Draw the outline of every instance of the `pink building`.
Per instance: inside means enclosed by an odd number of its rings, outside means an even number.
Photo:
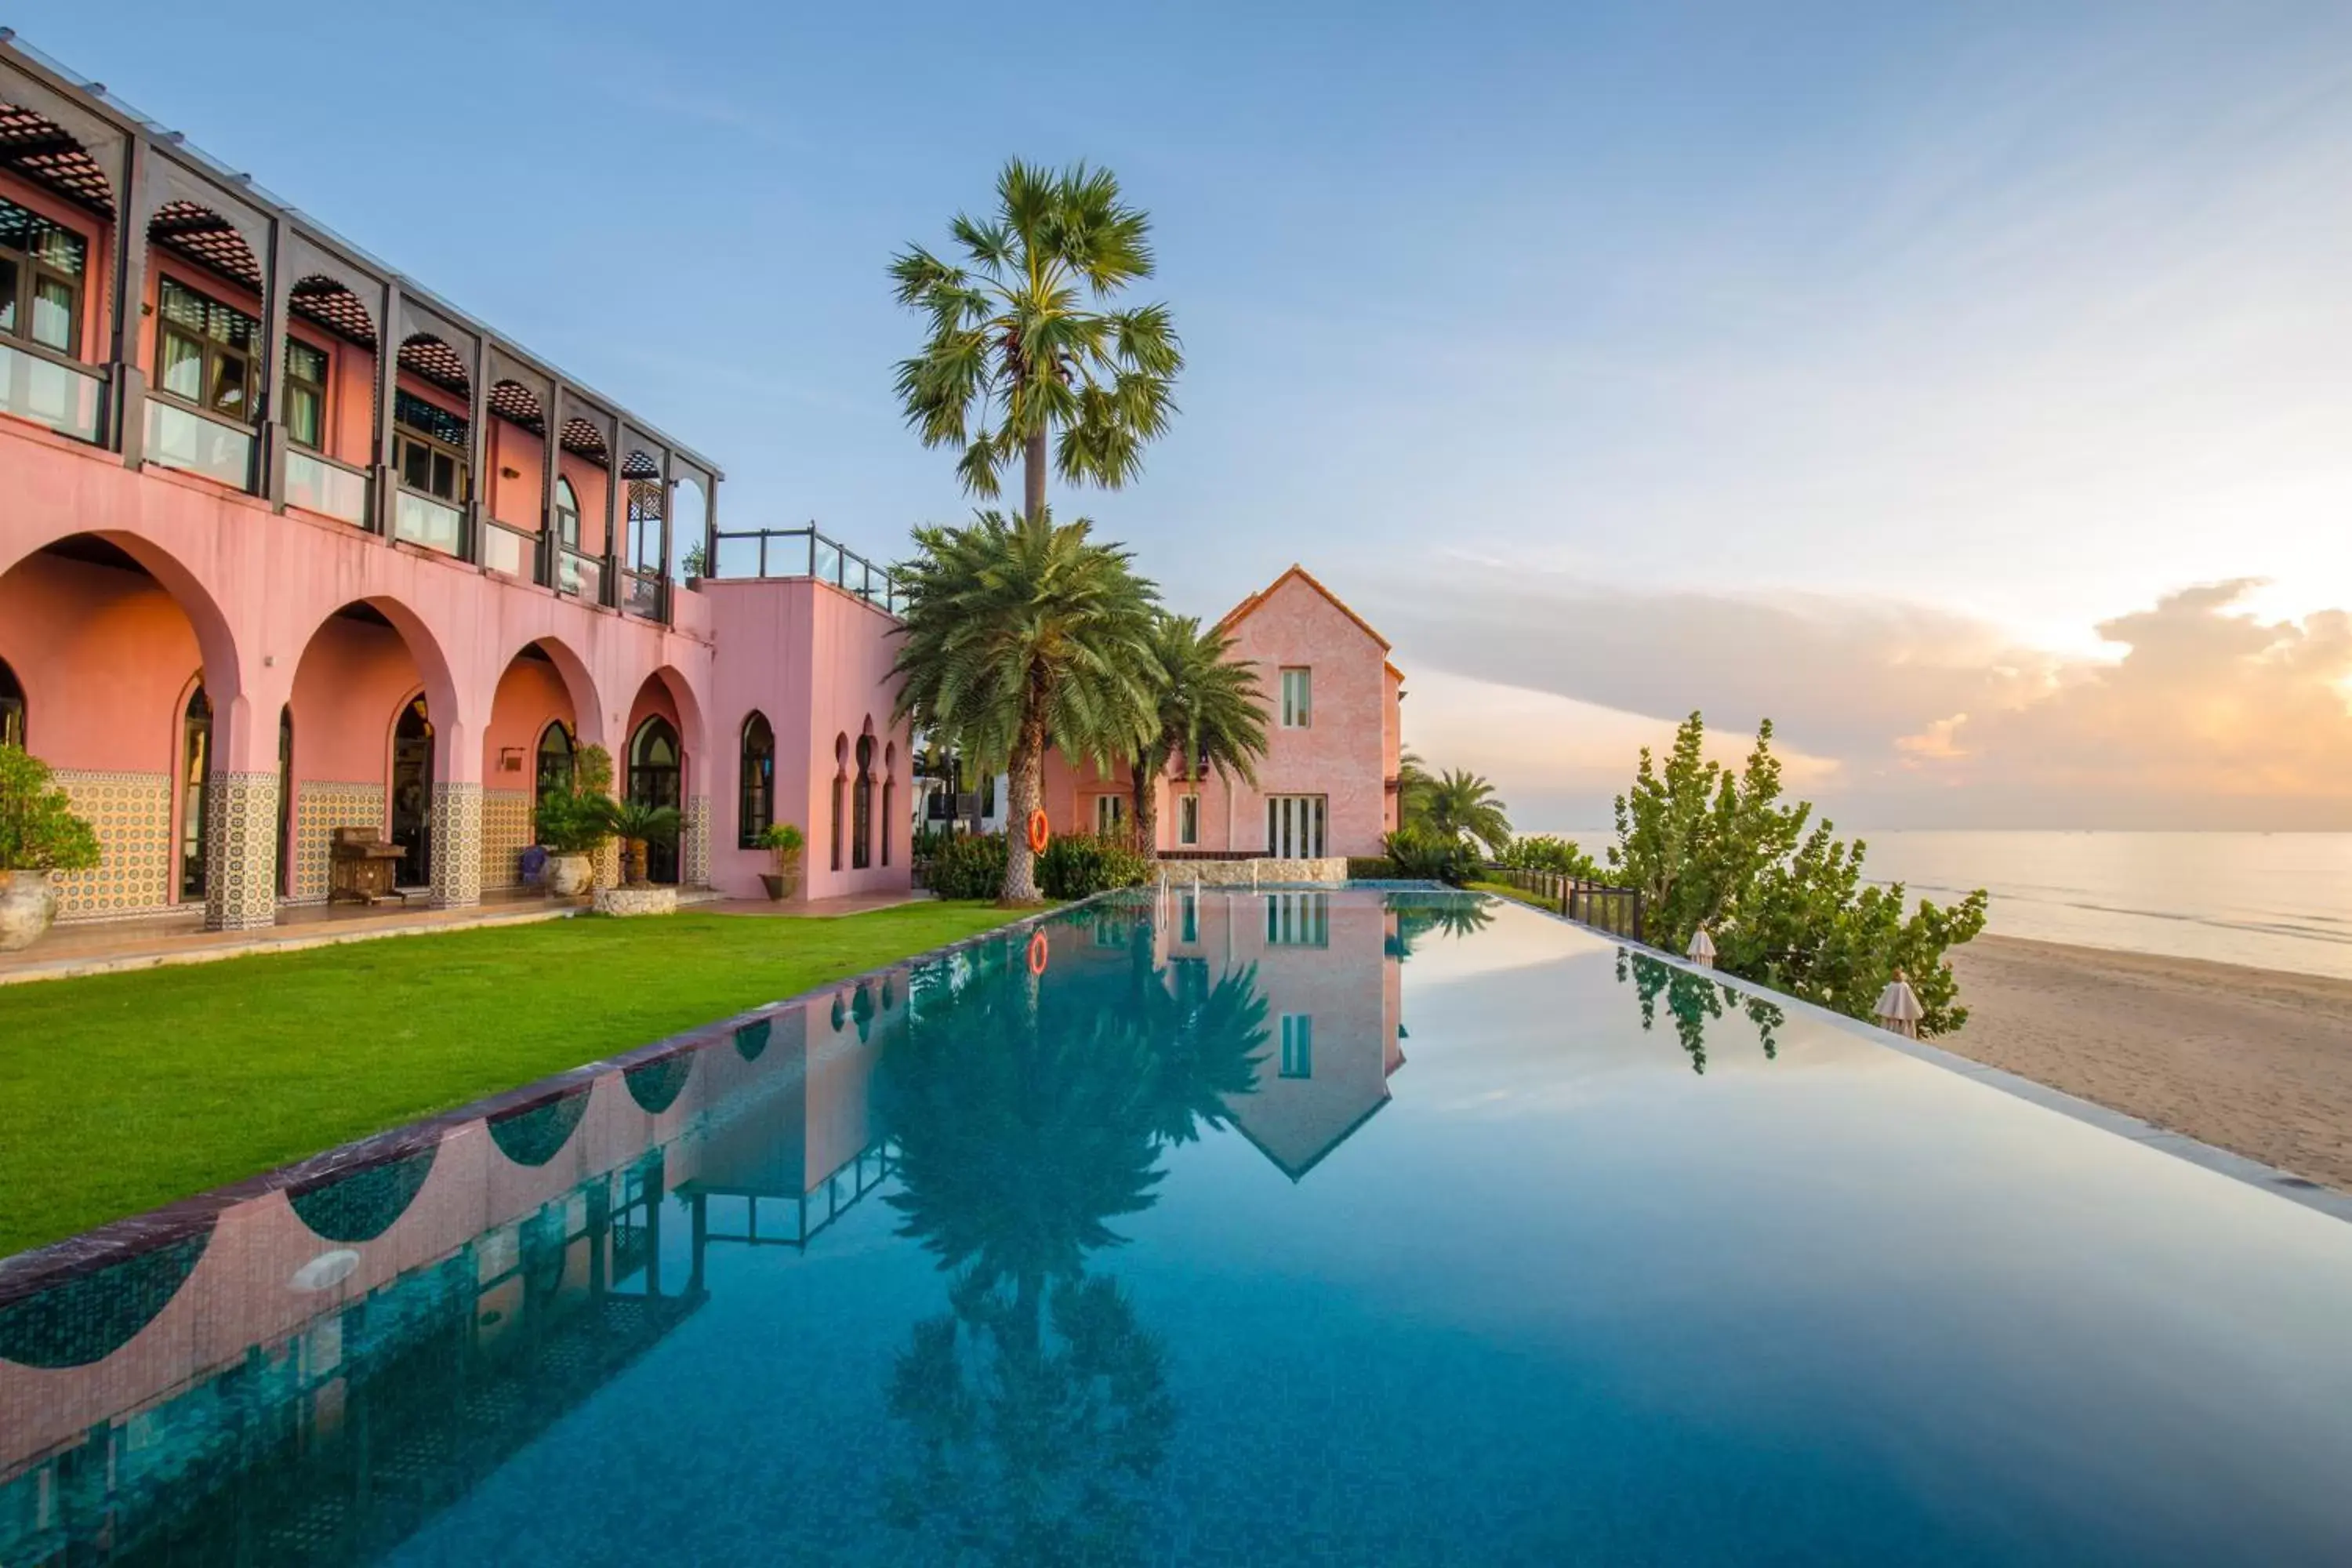
[[[720,531],[716,464],[13,41],[0,46],[0,734],[47,761],[102,838],[103,865],[64,879],[62,917],[97,920],[201,908],[211,929],[267,926],[283,906],[325,900],[333,829],[372,826],[403,849],[399,879],[453,907],[516,883],[538,791],[566,775],[578,746],[604,744],[628,795],[682,809],[686,834],[652,868],[656,879],[753,895],[766,858],[745,846],[772,819],[808,832],[804,897],[903,887],[909,749],[887,677],[894,590],[887,576],[810,531]]]
[[[1254,666],[1269,713],[1267,754],[1257,765],[1257,786],[1210,777],[1198,783],[1172,775],[1158,781],[1157,847],[1165,853],[1292,859],[1379,856],[1384,836],[1397,826],[1402,674],[1390,659],[1388,641],[1305,569],[1295,564],[1267,587],[1240,602],[1219,624],[1234,640],[1234,657]],[[1130,774],[1124,763],[1107,769],[1055,754],[1045,767],[1045,806],[1055,831],[1124,832],[1131,807]]]

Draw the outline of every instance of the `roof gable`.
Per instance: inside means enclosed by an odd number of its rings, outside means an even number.
[[[1265,588],[1245,597],[1221,619],[1216,629],[1221,632],[1229,631],[1260,608],[1280,589],[1294,579],[1301,582],[1338,610],[1376,644],[1385,654],[1393,646],[1349,605],[1300,564],[1295,563]]]

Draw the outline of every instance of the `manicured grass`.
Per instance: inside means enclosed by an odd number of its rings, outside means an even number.
[[[928,902],[830,921],[700,914],[629,921],[587,919],[378,941],[175,968],[0,987],[0,1257],[27,1248],[837,979],[990,929],[1014,916],[988,904]]]
[[[1495,894],[1538,908],[1557,912],[1558,905],[1555,901],[1506,882],[1484,880],[1478,880],[1465,884],[1468,889]]]

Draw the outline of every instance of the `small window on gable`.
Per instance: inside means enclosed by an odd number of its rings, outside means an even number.
[[[1280,673],[1281,693],[1281,724],[1282,728],[1301,729],[1311,727],[1312,708],[1311,692],[1311,669],[1304,667],[1284,668]]]

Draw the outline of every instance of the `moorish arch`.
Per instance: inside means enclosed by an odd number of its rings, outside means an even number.
[[[506,662],[495,686],[481,742],[482,795],[480,874],[484,889],[509,889],[523,884],[523,853],[537,841],[535,808],[547,790],[569,786],[579,747],[601,742],[601,701],[592,675],[580,657],[559,638],[547,636],[526,644]]]
[[[293,847],[288,895],[294,903],[323,903],[331,895],[331,846],[340,830],[366,829],[403,848],[395,880],[407,889],[429,889],[436,901],[463,901],[444,895],[476,888],[480,853],[475,848],[466,876],[450,876],[478,836],[478,757],[464,754],[476,728],[444,648],[421,618],[394,598],[378,596],[349,602],[320,618],[300,645],[287,703],[293,744],[285,769],[295,792],[286,837]]]
[[[66,919],[121,916],[201,906],[209,924],[226,908],[244,925],[274,920],[266,830],[257,880],[203,861],[191,878],[182,875],[184,818],[195,853],[215,856],[220,848],[204,831],[215,795],[274,806],[275,711],[265,724],[247,698],[244,656],[222,607],[188,567],[152,540],[111,531],[61,534],[21,553],[0,571],[0,658],[9,672],[0,686],[0,728],[22,737],[99,832],[100,867],[59,879],[60,913]],[[190,781],[188,713],[193,703],[204,721]]]
[[[709,882],[709,763],[703,710],[689,681],[674,666],[663,665],[645,678],[630,705],[623,746],[615,756],[615,783],[626,797],[645,804],[677,806],[683,819],[677,846],[658,848],[649,856],[649,873],[656,880],[698,886]]]

